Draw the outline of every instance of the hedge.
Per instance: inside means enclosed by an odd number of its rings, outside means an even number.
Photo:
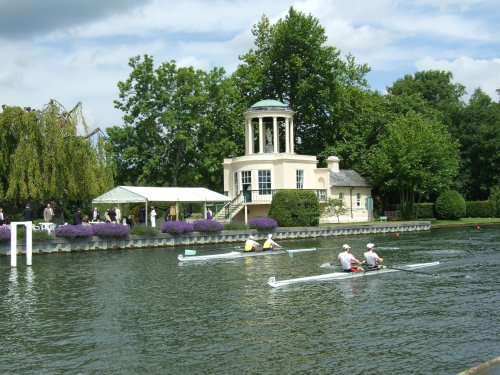
[[[486,218],[495,217],[496,213],[496,208],[494,202],[487,200],[489,201],[470,201],[466,202],[466,217],[477,218]]]

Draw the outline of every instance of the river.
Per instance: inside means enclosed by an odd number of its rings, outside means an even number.
[[[33,256],[33,267],[26,267],[20,257],[17,269],[11,269],[9,257],[0,257],[0,373],[5,374],[454,374],[500,355],[499,316],[500,226],[483,226],[478,229],[474,227],[435,229],[429,231],[345,236],[282,242],[287,248],[318,247],[319,251],[258,257],[194,264],[179,264],[176,256],[185,249],[176,248],[67,253]],[[390,265],[440,261],[438,266],[421,270],[440,276],[401,272],[345,280],[320,282],[271,289],[266,283],[270,275],[279,280],[331,272],[320,265],[334,261],[344,242],[350,244],[354,255],[361,258],[367,242],[375,243],[377,252]],[[200,255],[235,250],[225,245],[218,248],[207,246],[195,247]]]

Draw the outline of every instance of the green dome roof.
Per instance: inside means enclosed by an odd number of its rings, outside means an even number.
[[[285,109],[288,108],[287,105],[284,104],[279,101],[271,99],[266,99],[258,102],[251,106],[252,109],[255,108],[269,107],[273,107],[276,108],[276,107]]]

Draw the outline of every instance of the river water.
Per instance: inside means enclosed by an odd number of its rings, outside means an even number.
[[[477,228],[434,229],[430,231],[346,236],[283,242],[287,248],[319,247],[319,251],[258,257],[194,264],[180,264],[176,258],[184,249],[148,249],[33,256],[33,267],[26,267],[20,257],[17,269],[10,269],[8,256],[0,259],[0,374],[454,374],[500,355],[499,320],[500,225]],[[278,280],[333,272],[320,266],[327,262],[334,262],[342,244],[350,243],[353,255],[361,257],[367,242],[373,242],[386,264],[397,265],[435,261],[443,262],[437,266],[420,270],[439,274],[439,277],[407,272],[399,272],[352,279],[303,284],[281,288],[269,288],[266,283],[269,276],[275,276]],[[227,245],[217,248],[206,246],[197,248],[199,254],[211,254],[233,250]]]

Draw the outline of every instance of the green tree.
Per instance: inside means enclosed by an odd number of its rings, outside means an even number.
[[[115,128],[109,133],[115,147],[126,146],[119,155],[120,176],[127,176],[127,170],[134,168],[141,172],[137,175],[128,176],[135,179],[133,183],[163,186],[189,186],[200,184],[216,189],[222,188],[222,156],[232,154],[243,145],[241,125],[234,118],[242,118],[234,81],[225,77],[224,69],[216,68],[209,73],[189,67],[177,67],[175,61],[163,62],[155,69],[152,56],[146,55],[142,58],[138,56],[131,58],[129,64],[132,69],[128,80],[118,83],[120,94],[119,100],[115,101],[115,106],[123,111],[127,127],[121,130]]]
[[[360,88],[366,88],[365,74],[370,70],[366,65],[358,65],[350,54],[346,59],[340,59],[340,52],[334,47],[325,45],[327,38],[324,29],[315,17],[301,13],[291,7],[287,15],[272,25],[267,17],[263,16],[259,23],[252,29],[256,47],[241,57],[242,63],[238,67],[234,74],[241,92],[247,100],[248,106],[262,99],[276,99],[288,105],[295,111],[294,118],[295,134],[298,140],[296,147],[297,152],[318,156],[327,146],[332,146],[349,132],[339,132],[339,124],[346,122],[345,115],[352,109],[355,114],[357,96]]]
[[[349,211],[342,199],[328,198],[324,205],[323,204],[322,215],[324,217],[329,217],[336,216],[338,220],[339,223],[340,221],[340,216],[345,214]]]
[[[450,72],[434,70],[428,70],[405,75],[402,79],[396,80],[391,87],[387,88],[388,93],[394,96],[417,97],[421,99],[431,108],[437,111],[440,120],[453,131],[453,127],[460,115],[461,110],[463,106],[462,98],[465,94],[465,86],[459,83],[453,83],[453,74]],[[417,112],[421,112],[416,109]]]
[[[3,135],[1,142],[0,180],[1,190],[4,194],[1,198],[19,203],[30,200],[47,201],[55,201],[63,206],[69,201],[90,199],[102,193],[113,186],[113,168],[108,147],[103,137],[93,143],[81,111],[81,102],[68,112],[56,100],[52,100],[41,110],[22,109],[18,107],[3,106],[3,111],[0,115],[0,130]],[[84,132],[83,136],[78,134],[79,129]]]
[[[370,181],[375,185],[381,187],[382,192],[399,192],[400,209],[403,219],[409,219],[414,218],[414,201],[432,192],[439,192],[449,187],[458,170],[458,143],[451,138],[449,133],[441,123],[433,119],[428,119],[417,113],[411,112],[399,117],[388,125],[385,134],[380,136],[378,144],[371,151],[368,167]]]
[[[461,158],[460,174],[456,182],[456,186],[468,200],[483,200],[487,198],[492,187],[500,185],[500,104],[494,101],[480,89],[476,89],[461,116],[458,128],[458,137],[460,142]]]

